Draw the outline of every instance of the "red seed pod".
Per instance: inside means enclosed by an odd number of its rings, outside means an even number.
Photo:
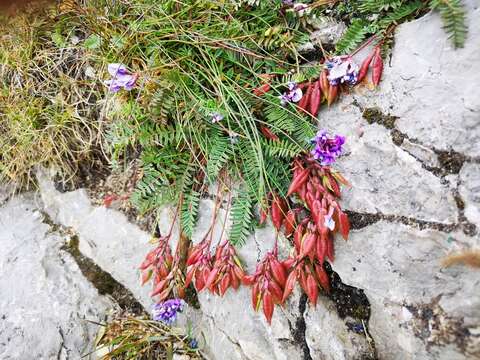
[[[375,49],[368,57],[364,59],[360,68],[357,79],[357,83],[359,83],[364,79],[368,72],[368,69],[375,53]]]
[[[279,304],[281,303],[283,296],[283,292],[279,285],[274,281],[270,281],[268,284],[268,289],[272,295],[273,297],[274,303]]]
[[[306,184],[303,184],[298,191],[298,194],[301,200],[305,201],[307,189],[306,186]]]
[[[315,271],[320,284],[322,287],[327,293],[330,292],[330,284],[328,276],[324,269],[322,265],[319,264],[315,264]]]
[[[307,274],[305,273],[305,269],[301,269],[303,270],[299,272],[299,276],[298,279],[300,286],[303,290],[306,294],[308,290],[307,285],[306,278],[307,280]]]
[[[268,323],[271,324],[271,321],[274,309],[274,305],[271,293],[268,290],[264,292],[263,299],[263,311]]]
[[[285,287],[282,300],[281,302],[284,303],[287,298],[289,297],[293,290],[297,279],[297,270],[293,270],[289,275],[286,281]]]
[[[329,260],[332,262],[334,261],[334,246],[333,239],[330,235],[330,233],[328,233],[327,238],[327,243],[326,241],[327,247],[327,252],[326,254]]]
[[[257,283],[253,286],[252,291],[252,299],[251,297],[253,309],[256,311],[258,311],[260,303],[260,297],[259,284]]]
[[[198,292],[202,291],[204,289],[205,285],[204,276],[203,278],[203,273],[198,273],[197,271],[195,278],[195,287]]]
[[[295,211],[291,209],[291,210],[288,211],[286,216],[285,219],[285,236],[289,237],[293,232],[295,228],[296,222],[296,216]]]
[[[211,289],[212,289],[217,280],[217,276],[219,271],[218,268],[214,268],[209,274],[206,280],[205,281],[205,287]]]
[[[270,262],[271,268],[271,272],[276,282],[281,286],[284,287],[287,279],[287,276],[285,270],[279,261],[273,258]]]
[[[285,200],[281,198],[277,195],[274,195],[272,203],[271,212],[271,219],[273,224],[277,231],[279,231],[282,225],[286,212],[286,205]]]
[[[142,286],[149,281],[153,274],[153,270],[147,270],[142,272],[141,284]]]
[[[344,213],[340,211],[339,214],[339,228],[343,238],[346,240],[348,239],[350,228],[350,223],[347,215]]]
[[[275,141],[279,141],[279,137],[271,131],[268,127],[264,126],[260,126],[260,129],[263,135],[268,139]]]
[[[310,170],[308,169],[303,169],[298,172],[296,176],[294,176],[288,190],[287,195],[288,196],[298,191],[306,182],[307,181],[310,174]]]
[[[381,55],[381,51],[379,46],[377,46],[375,50],[375,53],[373,58],[372,71],[372,83],[376,86],[378,85],[381,79],[382,74],[383,70],[383,61]]]
[[[201,255],[202,248],[196,248],[196,249],[192,251],[192,252],[189,256],[187,260],[187,261],[186,265],[189,266],[197,262]]]
[[[314,233],[310,233],[306,235],[303,241],[301,249],[301,256],[306,256],[314,249],[316,240],[317,240],[317,235]]]
[[[323,70],[319,78],[321,91],[326,97],[328,95],[329,91],[330,84],[328,78],[328,70],[324,69],[326,70]]]
[[[238,266],[234,266],[232,270],[236,277],[240,280],[241,280],[245,277],[245,273],[242,268],[241,268],[237,265]]]
[[[288,272],[288,271],[292,266],[294,264],[295,260],[294,258],[288,258],[281,263],[283,268]]]
[[[227,290],[230,285],[231,281],[230,275],[231,274],[227,273],[222,277],[221,281],[220,279],[219,290],[220,296],[223,296]]]
[[[333,102],[334,102],[337,97],[338,93],[338,85],[332,85],[329,87],[329,91],[327,97],[327,103],[329,107]]]
[[[167,299],[167,298],[170,294],[171,289],[170,288],[166,288],[162,293],[160,293],[158,301],[161,302]]]
[[[196,271],[196,267],[190,267],[187,271],[185,281],[185,286],[187,289],[193,279],[194,276]]]
[[[232,288],[236,290],[239,288],[240,284],[241,278],[238,278],[232,269],[231,271],[230,269],[230,279]]]
[[[332,190],[336,197],[340,198],[341,196],[340,188],[337,182],[333,176],[331,174],[327,173],[326,175],[328,179],[331,190]]]
[[[327,253],[327,247],[328,235],[327,237],[328,232],[322,232],[316,244],[316,256],[318,261],[319,261],[322,265],[324,261]]]
[[[294,235],[294,244],[296,252],[299,254],[300,252],[302,241],[304,234],[304,226],[300,224],[296,229]]]
[[[306,293],[308,297],[310,302],[315,306],[316,306],[318,297],[318,287],[316,282],[314,278],[311,274],[309,274],[306,279],[306,283],[307,291]]]
[[[245,275],[241,280],[243,285],[248,286],[250,286],[254,284],[254,276],[252,275]]]
[[[270,84],[266,83],[260,86],[261,87],[256,88],[253,90],[253,94],[256,96],[262,96],[268,92],[271,88]]]
[[[152,297],[157,295],[161,293],[164,290],[167,283],[167,279],[163,279],[157,284],[153,290],[153,291],[150,296]]]
[[[260,208],[260,216],[259,223],[261,224],[265,223],[266,220],[268,215],[268,209],[266,209]]]
[[[314,83],[312,92],[311,97],[310,105],[309,107],[311,115],[315,117],[318,115],[319,107],[320,107],[321,99],[320,80],[319,80]]]
[[[309,83],[305,93],[302,97],[298,103],[298,108],[305,112],[309,109],[309,105],[311,100],[311,96],[313,89],[312,85],[313,84]]]

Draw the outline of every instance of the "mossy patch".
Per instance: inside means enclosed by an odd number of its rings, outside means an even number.
[[[384,114],[379,107],[373,107],[371,108],[366,108],[363,110],[362,117],[370,124],[376,123],[383,126],[388,129],[394,129],[396,120],[399,118],[392,115]]]
[[[83,275],[91,282],[101,295],[109,295],[115,300],[122,309],[134,314],[140,314],[145,313],[145,309],[143,307],[135,298],[132,293],[116,280],[107,272],[102,269],[90,259],[84,256],[79,249],[79,239],[77,235],[73,235],[70,239],[69,243],[64,245],[62,249],[72,255],[79,267]]]

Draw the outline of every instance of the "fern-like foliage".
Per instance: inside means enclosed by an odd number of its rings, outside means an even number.
[[[200,193],[196,191],[192,191],[189,193],[184,194],[183,199],[181,211],[181,222],[182,230],[186,236],[190,238],[192,236],[196,223],[198,217],[198,213],[200,201]]]
[[[230,215],[232,224],[229,235],[229,241],[234,245],[243,245],[248,237],[252,229],[253,212],[252,211],[252,200],[248,192],[241,191],[233,203]]]
[[[359,10],[369,13],[378,13],[382,11],[386,11],[397,8],[404,4],[405,0],[361,0],[360,3]]]
[[[392,24],[397,24],[408,17],[421,9],[422,9],[423,5],[422,1],[409,1],[394,8],[394,10],[390,12],[384,17],[378,21],[378,29],[383,30]]]
[[[430,0],[430,7],[439,12],[443,20],[445,30],[456,48],[463,48],[467,33],[467,29],[465,15],[465,11],[460,0]]]
[[[347,54],[351,52],[357,48],[362,42],[365,38],[369,31],[369,24],[366,20],[360,19],[355,19],[348,28],[343,35],[336,45],[336,49],[338,53],[343,54]]]
[[[207,167],[207,176],[210,182],[214,182],[216,181],[220,171],[228,162],[232,158],[233,154],[233,149],[231,140],[227,137],[220,134],[216,134],[218,135],[213,137],[211,147],[208,152]]]

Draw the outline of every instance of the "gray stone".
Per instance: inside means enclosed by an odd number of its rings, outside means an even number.
[[[306,329],[305,337],[313,359],[336,360],[359,359],[368,359],[373,357],[374,351],[374,346],[372,341],[370,344],[363,332],[357,333],[348,328],[344,319],[340,319],[332,302],[321,296],[315,309],[307,305],[307,310],[305,315]],[[359,323],[358,326],[363,328],[363,324]]]
[[[418,160],[423,164],[431,168],[440,168],[440,163],[437,154],[431,149],[427,147],[413,142],[408,139],[404,139],[400,147]]]
[[[44,217],[39,209],[41,205],[33,196],[25,195],[13,198],[0,208],[0,274],[0,320],[0,359],[20,360],[35,359],[43,360],[58,359],[79,359],[91,351],[97,326],[89,321],[100,322],[104,321],[106,311],[114,305],[107,298],[100,296],[95,288],[86,280],[72,257],[60,248],[65,244],[65,237],[48,224],[44,223]]]
[[[447,234],[432,230],[419,230],[400,224],[381,221],[364,229],[352,232],[348,242],[337,241],[337,258],[334,264],[335,271],[351,285],[363,289],[371,304],[372,309],[369,328],[379,354],[385,359],[407,359],[415,355],[414,359],[472,359],[480,355],[480,344],[478,336],[472,335],[480,326],[480,298],[478,294],[480,279],[476,272],[461,267],[442,269],[440,260],[452,251],[465,246],[465,235],[455,233]],[[476,247],[480,245],[477,238]]]
[[[460,174],[460,182],[459,191],[461,196],[465,203],[464,214],[468,220],[480,228],[480,164],[466,163],[462,168]]]
[[[443,184],[440,179],[429,171],[422,167],[422,163],[406,151],[400,148],[393,143],[390,132],[382,126],[377,124],[368,124],[362,117],[362,113],[350,97],[346,97],[332,109],[321,113],[322,124],[326,125],[331,132],[346,135],[347,139],[345,155],[338,159],[336,166],[351,183],[351,188],[344,189],[343,193],[342,206],[346,209],[364,213],[379,213],[400,216],[444,223],[452,223],[456,221],[457,211],[454,199],[447,185]]]
[[[140,286],[140,275],[139,266],[151,247],[149,243],[150,236],[128,221],[127,217],[118,211],[99,206],[93,206],[90,201],[85,190],[81,189],[71,192],[61,193],[55,189],[54,185],[49,176],[44,170],[40,170],[36,173],[41,195],[46,211],[56,223],[69,227],[78,235],[80,252],[95,262],[103,270],[111,274],[113,278],[119,282],[129,290],[146,309],[150,309],[153,303],[149,295],[151,290],[149,286]]]
[[[471,156],[480,156],[480,98],[476,92],[480,83],[480,73],[476,70],[480,61],[480,44],[478,40],[480,33],[480,23],[478,19],[480,12],[477,0],[463,1],[467,7],[468,37],[463,49],[454,49],[451,40],[447,38],[439,14],[434,12],[414,21],[403,24],[397,28],[395,35],[395,44],[392,55],[385,67],[384,75],[378,91],[358,100],[366,106],[376,106],[399,117],[396,125],[399,130],[429,147],[444,150],[453,150]]]

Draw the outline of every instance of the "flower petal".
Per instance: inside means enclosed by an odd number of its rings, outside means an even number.
[[[108,65],[108,71],[111,76],[124,75],[128,74],[128,72],[126,66],[122,64],[118,63],[112,63]]]

